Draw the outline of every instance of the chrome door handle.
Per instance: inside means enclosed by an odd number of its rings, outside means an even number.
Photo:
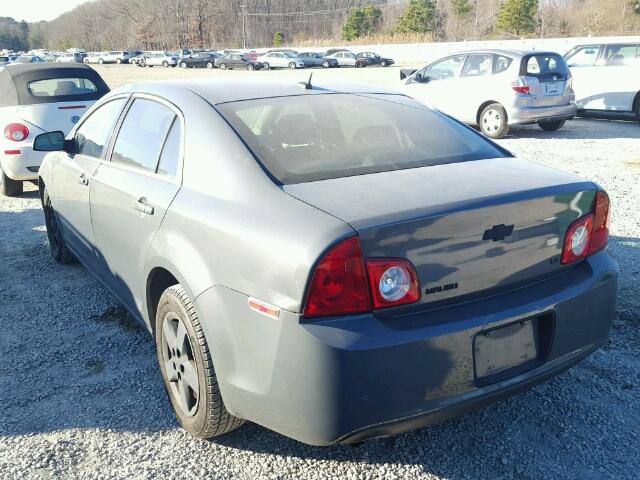
[[[82,173],[78,178],[78,183],[82,185],[87,186],[89,183],[89,181],[85,173]]]
[[[150,205],[147,203],[147,199],[145,197],[141,197],[135,202],[134,206],[135,210],[148,215],[153,215],[154,213],[154,207]]]

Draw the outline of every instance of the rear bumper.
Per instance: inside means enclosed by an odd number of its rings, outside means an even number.
[[[370,438],[397,434],[462,414],[528,388],[565,370],[599,347],[607,338],[614,310],[617,285],[617,263],[603,251],[556,277],[525,288],[471,302],[385,319],[367,315],[302,323],[299,315],[284,311],[278,321],[248,310],[246,296],[222,287],[213,287],[199,296],[195,303],[212,349],[216,371],[225,403],[230,412],[306,443],[317,445],[358,442]],[[541,363],[487,385],[477,381],[474,371],[473,339],[480,331],[542,314],[554,319],[549,349]]]
[[[38,170],[43,160],[46,152],[34,152],[31,146],[19,146],[15,147],[4,144],[0,153],[0,167],[5,174],[13,180],[25,181],[30,180],[34,180],[38,178]],[[5,154],[5,150],[19,150],[21,154]]]
[[[535,123],[539,121],[545,121],[566,120],[574,118],[577,112],[577,106],[572,102],[568,104],[560,106],[547,106],[543,107],[525,106],[513,107],[507,111],[509,125],[517,125]]]

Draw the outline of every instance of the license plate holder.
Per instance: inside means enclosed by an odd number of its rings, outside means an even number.
[[[560,93],[560,82],[548,82],[546,83],[545,84],[545,90],[547,94],[556,94]]]
[[[539,318],[531,318],[480,332],[474,338],[473,351],[476,382],[482,384],[492,383],[516,374],[520,371],[525,371],[536,366],[541,356]]]

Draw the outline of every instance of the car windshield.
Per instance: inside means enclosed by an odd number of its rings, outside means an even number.
[[[50,97],[65,96],[84,95],[97,92],[97,87],[92,81],[86,78],[54,78],[34,81],[27,84],[28,91],[34,96],[41,97]]]
[[[366,94],[318,94],[239,101],[219,105],[219,110],[248,145],[265,168],[282,184],[291,184],[357,175],[506,156],[504,152],[481,136],[455,121],[402,95]]]

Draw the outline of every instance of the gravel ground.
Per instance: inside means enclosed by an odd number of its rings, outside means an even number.
[[[0,412],[0,479],[173,478],[257,479],[266,478],[480,479],[601,478],[632,479],[640,478],[640,362],[639,358],[640,298],[638,287],[640,267],[640,125],[633,123],[576,119],[559,132],[548,134],[535,127],[519,128],[501,143],[519,156],[596,180],[608,190],[614,204],[610,250],[622,266],[617,314],[608,344],[571,370],[530,391],[487,408],[429,428],[388,439],[371,441],[358,446],[309,447],[252,424],[215,441],[196,441],[180,429],[171,412],[156,363],[154,345],[146,331],[137,326],[101,284],[81,266],[58,266],[49,256],[43,217],[34,186],[16,199],[0,198]],[[105,78],[114,86],[133,79],[142,69],[104,67]],[[366,80],[390,84],[398,71],[367,68]],[[160,70],[164,74],[183,74],[176,70]],[[343,75],[352,78],[355,69]]]

